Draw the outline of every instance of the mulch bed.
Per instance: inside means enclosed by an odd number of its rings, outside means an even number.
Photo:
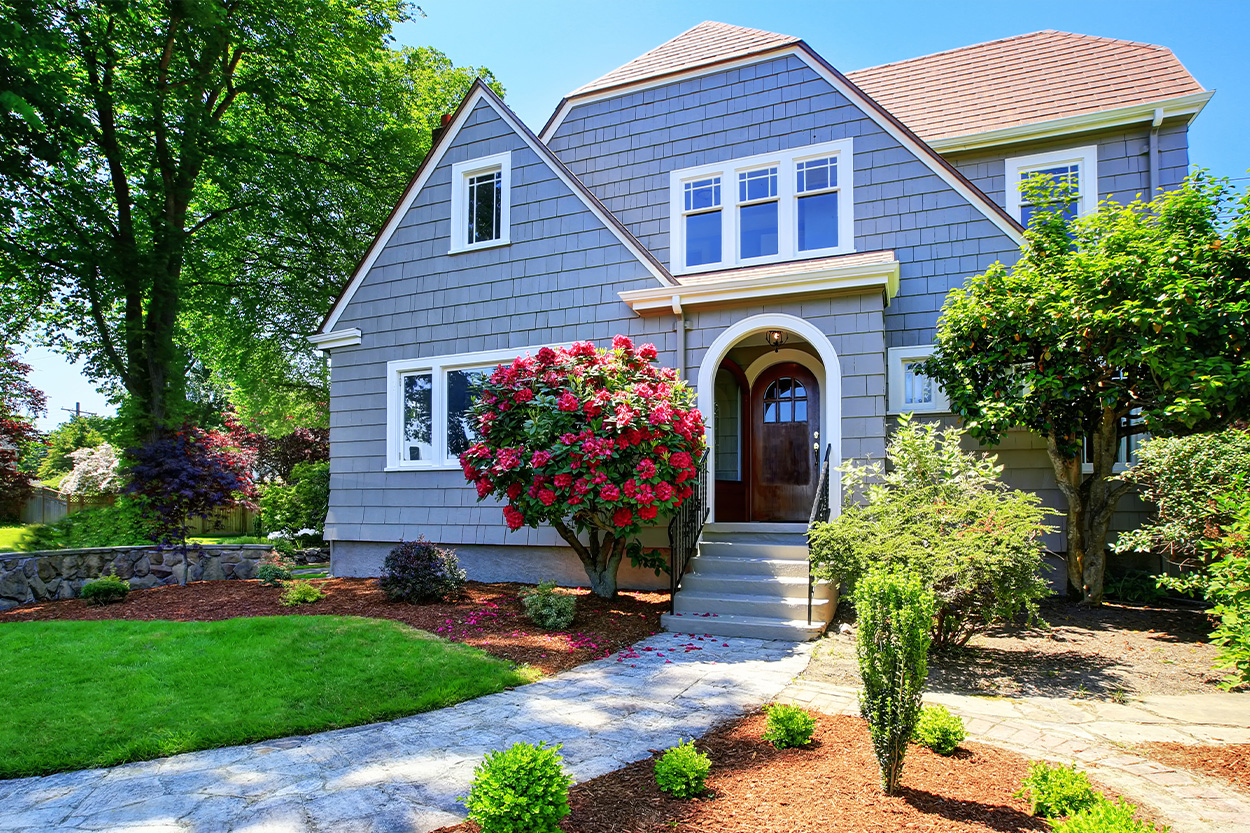
[[[765,728],[765,715],[757,713],[717,728],[695,744],[712,758],[708,798],[687,801],[672,799],[659,792],[654,780],[654,758],[638,762],[570,789],[571,813],[560,826],[569,833],[793,833],[839,831],[862,833],[905,831],[1016,831],[1049,830],[1048,824],[1029,815],[1028,804],[1012,796],[1027,773],[1027,759],[1010,752],[970,743],[947,759],[915,744],[908,749],[899,796],[885,797],[880,790],[879,772],[864,723],[859,718],[816,715],[817,729],[812,747],[777,751],[759,737]],[[470,821],[435,833],[477,833],[479,827]]]
[[[578,598],[576,618],[567,632],[544,631],[526,619],[517,593],[529,586],[515,583],[468,583],[461,599],[453,602],[415,605],[389,601],[373,578],[340,578],[313,582],[326,590],[326,597],[313,604],[285,608],[279,602],[281,588],[264,587],[254,580],[207,581],[132,591],[122,603],[93,608],[79,599],[42,603],[0,612],[0,623],[21,621],[126,619],[139,620],[209,621],[240,617],[286,615],[344,615],[392,619],[481,649],[512,662],[528,664],[549,675],[610,654],[659,631],[661,614],[668,609],[668,594],[624,591],[612,600],[604,600],[583,589],[567,589]]]
[[[1238,790],[1250,794],[1250,744],[1206,745],[1195,745],[1166,742],[1153,742],[1138,745],[1145,756],[1165,764],[1216,777],[1225,780]]]

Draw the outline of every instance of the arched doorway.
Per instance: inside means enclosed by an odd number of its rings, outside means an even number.
[[[819,385],[813,374],[806,368],[796,363],[787,362],[771,366],[756,379],[750,390],[752,450],[750,520],[765,522],[794,522],[807,521],[818,484],[820,411]]]

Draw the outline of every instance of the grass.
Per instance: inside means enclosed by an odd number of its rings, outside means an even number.
[[[0,779],[128,762],[374,722],[436,709],[527,682],[529,675],[479,650],[448,641],[393,621],[337,616],[279,616],[207,622],[128,621],[7,623],[0,628]]]
[[[205,545],[225,545],[229,546],[249,544],[273,544],[267,538],[252,536],[221,536],[204,535],[200,536],[191,536],[187,538],[187,542]]]
[[[18,543],[25,533],[28,527],[23,525],[0,525],[0,552],[10,552],[18,550]]]

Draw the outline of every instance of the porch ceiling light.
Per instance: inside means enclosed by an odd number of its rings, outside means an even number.
[[[778,351],[781,345],[788,341],[788,334],[781,330],[769,330],[766,334],[766,340],[768,344],[774,348],[774,352]]]

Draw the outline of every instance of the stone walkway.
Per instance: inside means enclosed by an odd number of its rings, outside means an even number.
[[[385,723],[237,747],[190,753],[156,761],[0,782],[0,831],[125,831],[129,833],[296,833],[303,831],[366,833],[428,831],[462,820],[465,811],[456,798],[468,792],[473,770],[485,753],[520,741],[562,743],[566,770],[579,782],[601,775],[687,738],[702,735],[715,724],[772,700],[806,665],[811,646],[738,638],[717,638],[665,633],[656,635],[620,653],[530,685],[441,710]],[[107,719],[107,704],[101,704],[101,719]]]
[[[1142,742],[1167,741],[1197,744],[1250,742],[1250,694],[1216,694],[1142,697],[1121,703],[1037,697],[1006,698],[934,693],[925,695],[925,702],[941,704],[963,717],[971,738],[1019,752],[1031,758],[1073,764],[1089,772],[1094,778],[1172,825],[1174,833],[1250,833],[1250,798],[1215,779],[1166,766],[1136,754],[1131,747]],[[828,714],[858,714],[856,688],[798,680],[777,698]]]

